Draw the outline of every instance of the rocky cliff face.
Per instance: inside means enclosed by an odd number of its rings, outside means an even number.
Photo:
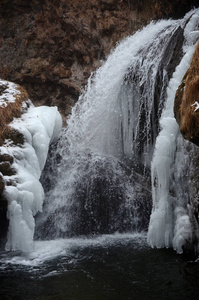
[[[32,0],[27,2],[26,0],[2,0],[0,4],[0,78],[6,79],[20,84],[26,88],[33,102],[37,104],[54,105],[58,106],[63,115],[67,115],[77,99],[80,92],[86,83],[91,72],[97,67],[119,40],[128,35],[133,33],[144,25],[154,19],[165,17],[181,17],[193,6],[198,5],[196,0],[167,1],[145,0],[141,1],[129,0],[92,0],[88,1],[76,0]]]

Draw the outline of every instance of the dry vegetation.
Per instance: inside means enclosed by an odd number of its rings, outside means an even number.
[[[156,0],[121,0],[119,1],[128,3],[129,7],[137,10],[139,14],[141,12],[148,13],[150,17],[151,16],[152,19],[158,19],[171,17],[174,18],[179,18],[183,16],[189,10],[194,7],[198,7],[198,0],[178,0],[172,1],[174,0],[166,0],[162,1]]]
[[[28,95],[27,93],[22,87],[18,86],[18,90],[21,92],[15,96],[16,101],[12,103],[8,103],[6,107],[0,106],[0,145],[4,144],[5,139],[10,139],[14,141],[14,143],[18,144],[19,143],[23,143],[23,136],[18,132],[9,126],[9,123],[15,118],[17,118],[21,116],[22,112],[22,102],[28,99]]]

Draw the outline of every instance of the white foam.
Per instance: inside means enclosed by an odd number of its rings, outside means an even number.
[[[118,243],[125,243],[130,241],[136,245],[137,247],[141,247],[146,246],[146,233],[136,233],[132,234],[128,233],[124,234],[120,234],[116,233],[117,234],[105,235],[99,236],[91,238],[80,238],[60,239],[44,241],[34,241],[34,250],[28,253],[22,253],[22,254],[9,257],[2,258],[1,262],[8,264],[20,265],[29,266],[39,266],[47,261],[52,260],[57,257],[70,255],[71,252],[74,247],[78,248],[91,247],[96,247],[98,246],[103,247],[107,247],[112,245],[116,245]]]

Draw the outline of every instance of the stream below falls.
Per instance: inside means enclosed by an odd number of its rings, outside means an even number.
[[[146,234],[116,234],[112,235],[106,235],[88,239],[81,238],[77,239],[64,239],[56,241],[40,242],[36,242],[34,252],[25,258],[24,255],[1,252],[0,257],[0,299],[25,300],[56,300],[54,299],[65,300],[124,300],[128,299],[137,300],[163,299],[173,300],[198,299],[199,287],[199,263],[186,258],[177,254],[172,249],[152,249],[146,244]]]

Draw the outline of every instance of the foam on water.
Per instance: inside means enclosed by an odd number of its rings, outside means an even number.
[[[136,248],[146,246],[146,233],[130,233],[122,234],[117,233],[110,235],[105,235],[94,237],[83,237],[66,239],[62,239],[43,241],[36,241],[34,244],[34,250],[28,253],[23,253],[23,252],[13,255],[12,253],[6,255],[2,254],[0,256],[1,270],[8,264],[15,265],[21,265],[31,267],[37,267],[41,266],[46,262],[50,261],[58,257],[70,257],[71,254],[74,248],[78,249],[82,249],[88,247],[101,247],[106,248],[119,244],[124,244],[124,245],[130,241],[134,244]]]

